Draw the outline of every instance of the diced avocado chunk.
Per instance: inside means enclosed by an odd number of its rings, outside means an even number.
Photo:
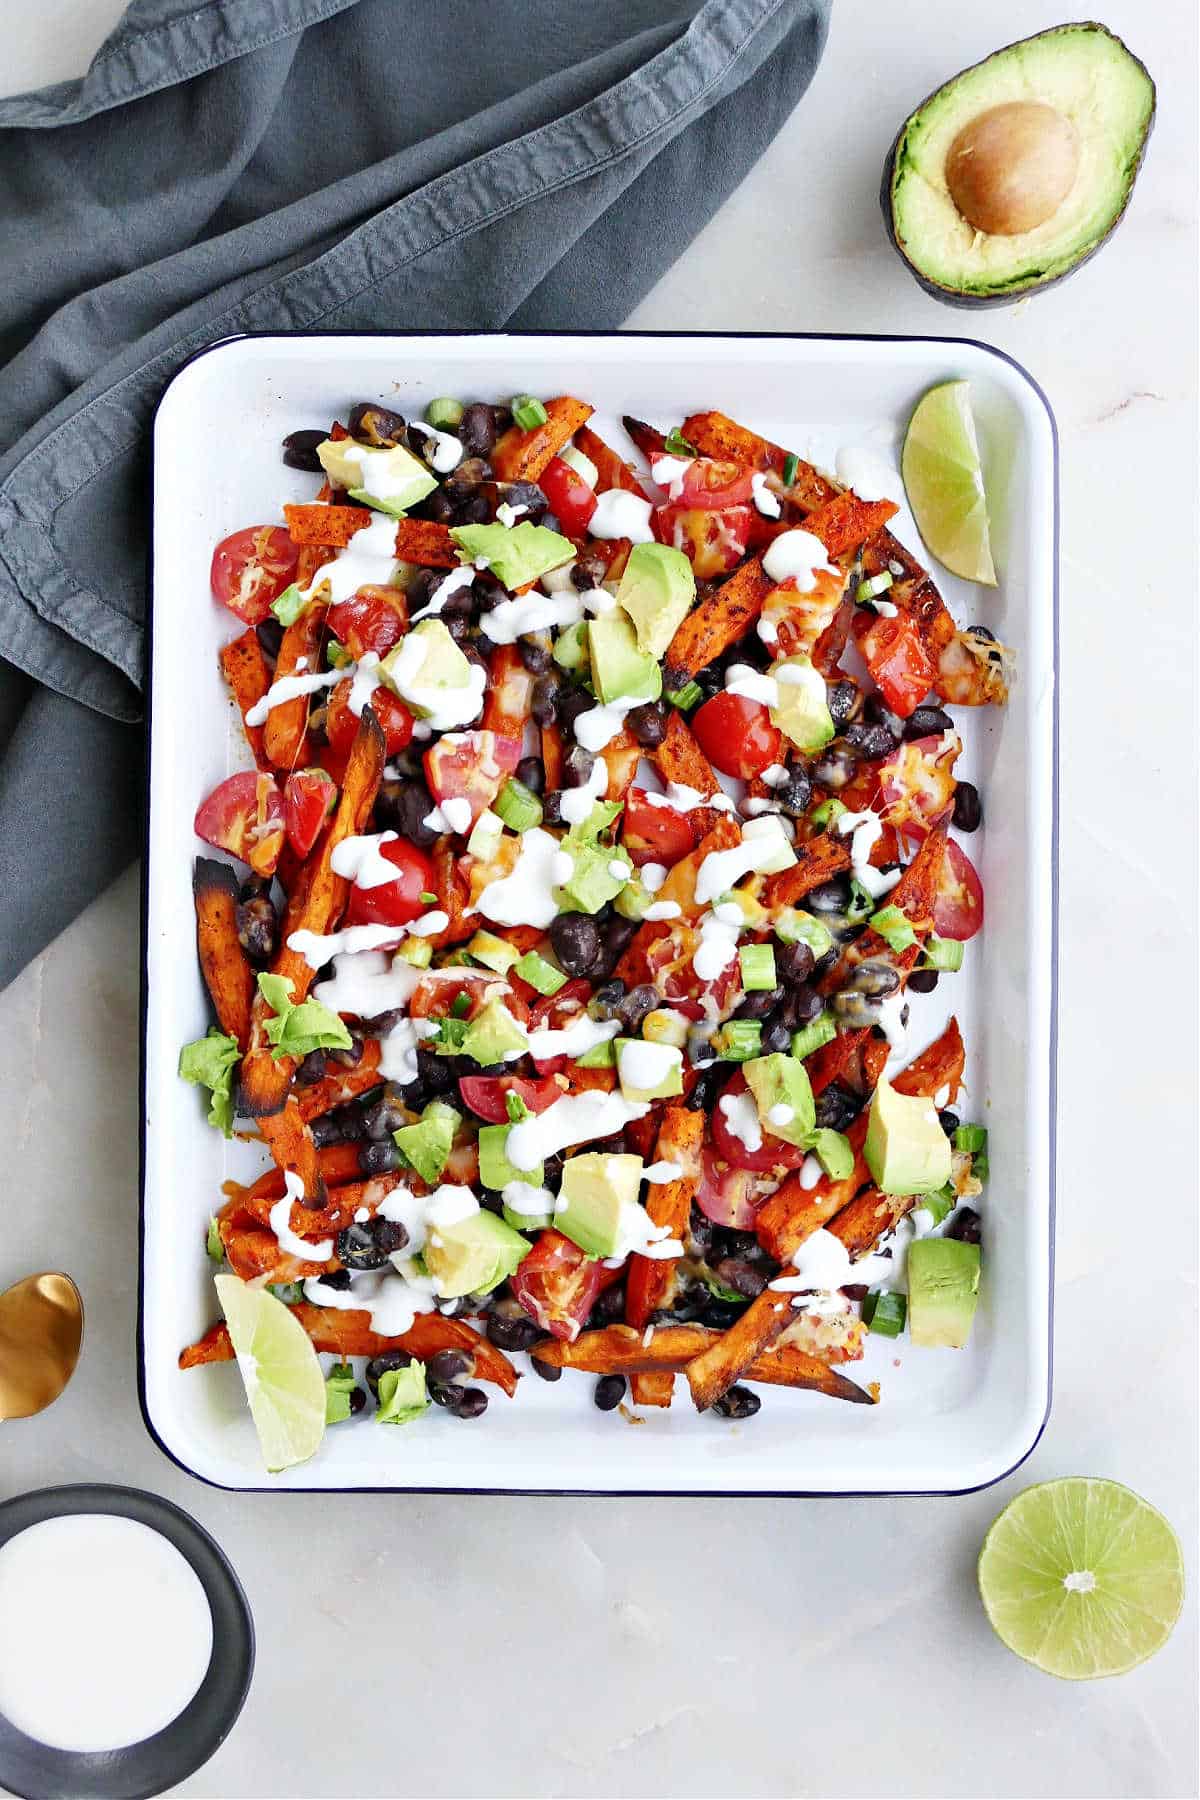
[[[378,668],[380,679],[413,711],[423,716],[431,709],[422,704],[420,696],[429,691],[443,692],[469,688],[472,682],[471,665],[439,618],[419,621],[382,660]]]
[[[534,1213],[519,1211],[505,1202],[502,1208],[502,1215],[506,1223],[516,1230],[527,1233],[553,1227],[554,1223],[552,1205],[542,1212]]]
[[[479,930],[466,946],[469,955],[476,961],[497,973],[504,974],[520,960],[520,952],[505,940],[487,931]]]
[[[815,1104],[808,1074],[802,1062],[787,1054],[777,1052],[742,1063],[742,1070],[754,1099],[762,1126],[765,1131],[794,1145],[805,1146],[813,1133],[815,1122]]]
[[[394,1141],[407,1161],[426,1183],[433,1185],[439,1180],[448,1160],[456,1132],[461,1122],[459,1113],[443,1102],[435,1101],[425,1107],[419,1122],[397,1129],[393,1134]]]
[[[615,1067],[616,1059],[613,1041],[610,1039],[597,1044],[574,1059],[576,1067]]]
[[[376,1423],[401,1425],[417,1419],[428,1409],[430,1402],[427,1390],[425,1365],[417,1360],[403,1368],[386,1370],[380,1374],[378,1395],[379,1403],[375,1418]]]
[[[574,857],[574,869],[569,881],[555,892],[560,910],[595,913],[622,891],[629,877],[621,878],[613,873],[613,866],[619,864],[632,873],[632,865],[626,851],[619,846],[605,846],[568,840],[563,847]]]
[[[977,1305],[981,1263],[979,1246],[948,1238],[926,1237],[911,1243],[906,1264],[909,1294],[908,1318],[911,1340],[919,1346],[962,1348],[967,1341]]]
[[[565,1163],[555,1226],[593,1258],[614,1256],[621,1241],[623,1218],[629,1205],[637,1206],[644,1166],[641,1156],[597,1152],[572,1157]]]
[[[781,659],[772,666],[771,673],[777,681],[779,705],[770,710],[771,722],[802,751],[815,751],[834,739],[835,730],[828,706],[826,684],[819,671],[814,668],[807,656],[798,654]]]
[[[508,1161],[505,1148],[508,1136],[513,1127],[511,1123],[480,1126],[478,1137],[480,1181],[487,1188],[499,1191],[512,1182],[522,1181],[531,1186],[541,1186],[543,1179],[543,1166],[540,1162],[530,1171],[518,1170]]]
[[[528,1047],[527,1033],[498,998],[492,998],[469,1023],[460,1047],[462,1053],[484,1066],[508,1060],[523,1053]]]
[[[681,550],[655,543],[641,543],[633,546],[618,588],[617,601],[634,623],[639,649],[658,660],[665,654],[679,626],[694,602],[696,589],[693,567]]]
[[[465,1218],[436,1228],[430,1234],[423,1254],[427,1270],[437,1283],[439,1295],[448,1298],[490,1291],[513,1274],[531,1247],[528,1240],[495,1214],[482,1209]]]
[[[952,1159],[950,1141],[942,1129],[932,1100],[926,1096],[906,1096],[898,1093],[882,1076],[871,1100],[864,1154],[871,1176],[880,1191],[897,1196],[937,1191],[950,1180]]]
[[[817,1157],[826,1176],[833,1181],[844,1181],[852,1174],[855,1158],[849,1139],[841,1132],[831,1128],[818,1128],[813,1131],[808,1146]]]
[[[553,660],[565,671],[582,676],[590,666],[587,621],[580,621],[561,632],[554,645]]]
[[[331,482],[350,491],[351,497],[384,512],[399,516],[428,496],[438,485],[437,477],[416,457],[403,447],[369,448],[348,439],[326,440],[317,447],[317,456]]]
[[[576,550],[570,540],[559,533],[523,520],[511,527],[498,523],[465,525],[451,528],[451,536],[468,562],[481,559],[507,588],[514,590],[573,559]]]
[[[662,689],[661,667],[656,657],[647,654],[639,648],[634,624],[626,614],[615,611],[590,620],[588,628],[592,674],[597,694],[605,705],[624,698],[643,702],[658,699]]]
[[[645,1102],[682,1095],[682,1050],[670,1044],[618,1037],[615,1041],[616,1062],[622,1094],[628,1101]]]

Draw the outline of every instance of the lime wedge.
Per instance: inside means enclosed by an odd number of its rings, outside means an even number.
[[[931,553],[955,575],[986,585],[997,585],[990,545],[988,512],[967,380],[944,383],[928,391],[919,402],[911,418],[902,451],[901,469],[907,497],[921,536]]]
[[[1131,1490],[1113,1481],[1073,1476],[1033,1486],[1016,1497],[997,1517],[986,1536],[977,1565],[982,1602],[994,1630],[1010,1649],[1045,1672],[1071,1681],[1124,1673],[1154,1654],[1168,1638],[1182,1607],[1184,1579],[1181,1545],[1171,1525],[1156,1509]]]
[[[325,1430],[326,1396],[324,1378],[317,1354],[303,1327],[283,1303],[264,1289],[251,1287],[229,1273],[214,1278],[268,1471],[277,1472],[309,1459],[319,1447]]]

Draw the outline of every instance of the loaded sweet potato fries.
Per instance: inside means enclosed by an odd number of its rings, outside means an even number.
[[[324,479],[314,498],[217,546],[212,590],[243,626],[220,655],[251,758],[199,806],[195,831],[228,858],[198,857],[193,875],[199,960],[217,1023],[182,1054],[181,1074],[210,1090],[213,1125],[258,1133],[274,1163],[251,1187],[228,1184],[207,1247],[246,1283],[269,1284],[339,1369],[348,1416],[382,1378],[420,1361],[431,1398],[461,1418],[484,1411],[487,1383],[514,1394],[521,1352],[542,1379],[589,1372],[597,1406],[669,1407],[680,1374],[697,1408],[740,1419],[757,1412],[762,1384],[870,1405],[879,1395],[848,1378],[868,1330],[961,1345],[974,1307],[987,1134],[958,1116],[964,1049],[955,1021],[916,1053],[909,1001],[955,970],[984,917],[981,881],[956,836],[981,824],[979,793],[954,775],[961,744],[947,707],[1004,703],[1009,654],[985,628],[959,629],[928,573],[888,531],[892,502],[863,499],[721,413],[698,412],[668,431],[628,417],[629,458],[594,432],[584,400],[523,396],[505,405],[437,399],[417,421],[364,402],[341,424],[288,437],[283,461]],[[181,1354],[184,1369],[233,1355],[221,1323]]]

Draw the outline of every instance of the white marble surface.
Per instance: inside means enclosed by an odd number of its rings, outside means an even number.
[[[1057,9],[1035,0],[861,8],[842,0],[815,87],[766,158],[632,320],[635,325],[976,334],[1016,355],[1049,390],[1063,445],[1063,946],[1056,1395],[1050,1427],[1024,1469],[992,1491],[956,1500],[761,1503],[222,1495],[166,1462],[144,1432],[135,1393],[138,919],[136,878],[126,877],[0,997],[5,1186],[0,1284],[46,1264],[72,1269],[90,1306],[85,1358],[67,1396],[41,1420],[3,1428],[0,1494],[80,1478],[128,1480],[177,1499],[217,1534],[238,1567],[256,1613],[260,1661],[246,1713],[225,1748],[178,1792],[190,1795],[1183,1796],[1196,1793],[1195,1604],[1160,1657],[1123,1680],[1072,1688],[1037,1675],[998,1646],[978,1606],[972,1572],[982,1532],[1002,1503],[1027,1482],[1064,1473],[1112,1474],[1152,1498],[1195,1545],[1195,853],[1193,673],[1195,628],[1195,9],[1190,0],[1111,0],[1105,12],[1159,79],[1160,120],[1130,216],[1112,245],[1073,282],[1011,311],[955,314],[921,295],[884,244],[874,192],[893,125],[937,81],[1006,40],[1057,22]],[[6,26],[5,85],[14,89],[77,72],[120,9],[118,0],[46,0]]]

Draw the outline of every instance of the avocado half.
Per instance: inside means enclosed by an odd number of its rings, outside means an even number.
[[[934,91],[904,122],[886,159],[881,190],[881,206],[892,243],[924,290],[950,304],[971,307],[1007,304],[1065,278],[1096,252],[1113,232],[1128,204],[1153,123],[1156,95],[1149,72],[1120,39],[1096,22],[1061,25],[1003,48]],[[1010,218],[998,222],[985,203],[989,180],[993,195],[1007,191]],[[1048,216],[1022,229],[1011,226],[1048,207]],[[1012,145],[1011,166],[1004,169],[1004,145]],[[982,174],[972,190],[970,170]]]

